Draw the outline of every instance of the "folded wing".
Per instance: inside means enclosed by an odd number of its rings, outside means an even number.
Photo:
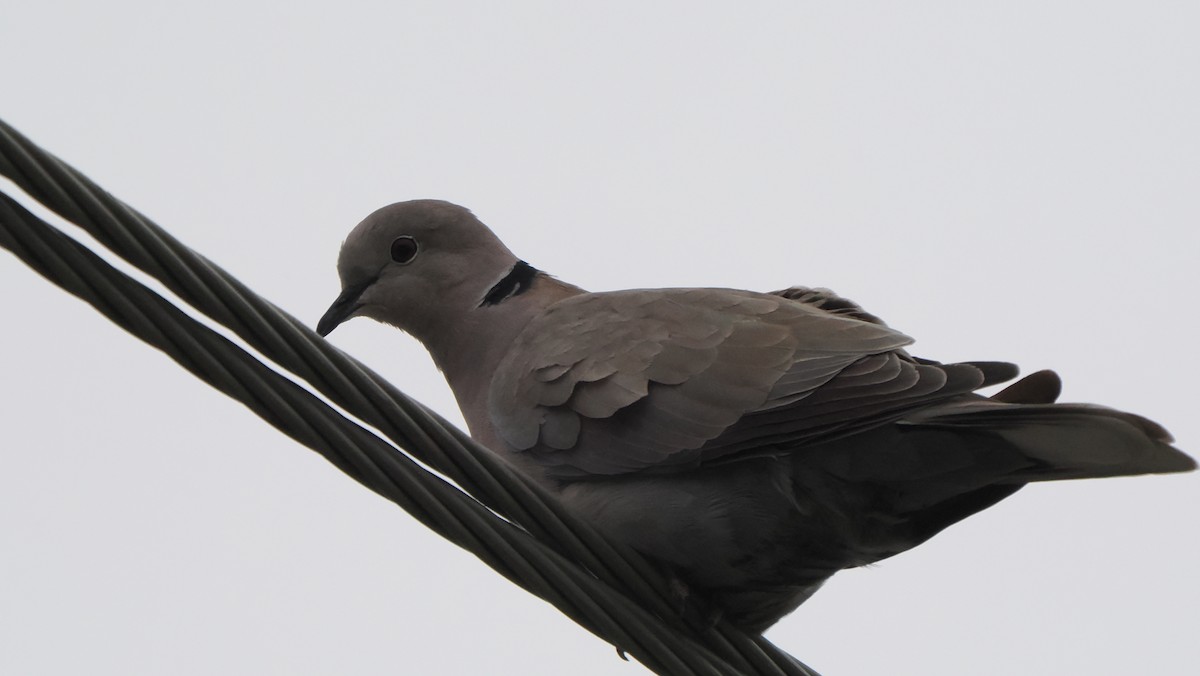
[[[804,444],[883,424],[918,408],[1016,375],[1014,367],[1004,364],[939,364],[912,359],[901,348],[912,341],[833,293],[796,288],[770,295],[723,289],[630,290],[577,296],[556,304],[526,327],[501,365],[490,390],[490,409],[498,432],[514,450],[533,454],[562,478],[676,470],[706,462],[756,455],[794,452]]]

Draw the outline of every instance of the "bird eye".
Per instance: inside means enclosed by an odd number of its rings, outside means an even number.
[[[414,259],[418,251],[418,245],[415,239],[410,236],[400,236],[392,242],[390,251],[392,260],[400,264],[408,264]]]

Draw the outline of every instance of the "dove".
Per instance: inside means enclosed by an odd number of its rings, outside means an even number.
[[[974,391],[1016,378],[1016,366],[1002,362],[941,363],[909,355],[911,339],[832,291],[799,287],[768,293],[719,288],[666,288],[590,293],[539,270],[518,258],[468,209],[439,200],[413,200],[378,209],[352,230],[336,261],[342,291],[317,325],[322,336],[353,317],[365,316],[399,328],[423,342],[456,397],[473,438],[554,495],[567,509],[664,567],[685,593],[748,631],[762,631],[799,606],[837,571],[876,562],[917,546],[949,526],[1013,494],[1029,482],[1190,471],[1196,467],[1162,426],[1140,416],[1096,405],[1056,403],[1061,381],[1051,370],[1034,373],[990,398]]]

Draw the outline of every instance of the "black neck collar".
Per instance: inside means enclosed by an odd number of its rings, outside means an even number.
[[[533,280],[539,271],[523,261],[518,260],[511,270],[489,290],[482,300],[480,307],[497,305],[512,297],[519,295],[530,288]]]

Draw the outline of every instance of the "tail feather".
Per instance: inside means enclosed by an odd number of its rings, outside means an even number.
[[[1195,460],[1171,445],[1173,438],[1161,425],[1137,415],[1091,404],[1008,404],[990,400],[975,400],[925,410],[903,420],[901,424],[987,433],[1003,439],[1035,463],[1029,469],[1003,479],[1005,483],[1064,479],[1091,478],[1190,471],[1196,468]]]

